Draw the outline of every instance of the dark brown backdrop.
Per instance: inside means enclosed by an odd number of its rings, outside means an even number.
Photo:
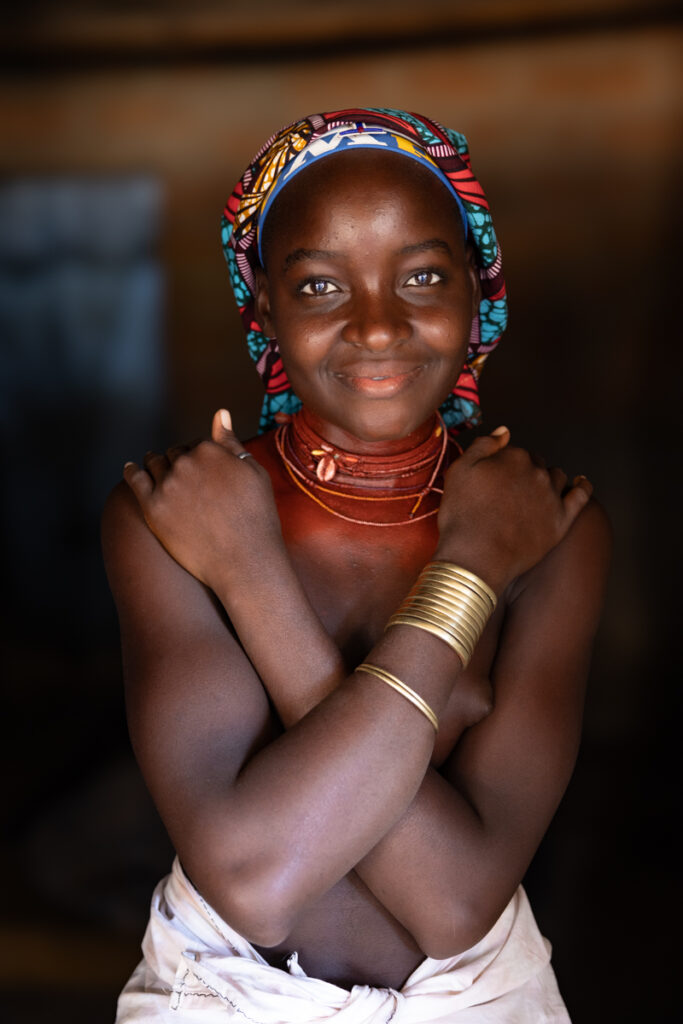
[[[668,3],[489,3],[345,4],[300,1],[284,7],[262,2],[257,25],[236,3],[88,5],[28,5],[0,45],[3,58],[0,169],[5,180],[143,176],[157,184],[163,209],[157,255],[164,279],[163,356],[159,370],[140,368],[139,392],[153,394],[161,373],[164,401],[150,406],[153,437],[132,435],[125,405],[56,389],[48,411],[34,399],[54,371],[48,358],[32,366],[32,386],[11,392],[2,444],[10,506],[27,512],[3,547],[7,573],[1,631],[8,658],[6,818],[0,857],[6,871],[0,997],[12,1021],[111,1020],[114,993],[135,960],[150,887],[167,864],[168,849],[137,777],[125,737],[115,621],[97,555],[96,509],[128,457],[139,458],[150,443],[165,444],[206,432],[214,408],[228,404],[244,437],[254,432],[261,391],[244,346],[219,246],[220,208],[249,158],[270,132],[302,113],[356,104],[395,106],[422,111],[468,134],[477,173],[488,192],[506,260],[511,326],[483,378],[485,425],[509,424],[515,440],[592,479],[615,527],[615,556],[607,611],[597,645],[586,715],[585,739],[574,781],[527,880],[539,919],[554,943],[557,974],[576,1024],[667,1019],[673,1003],[673,902],[678,881],[672,839],[678,718],[674,583],[679,530],[677,457],[680,374],[676,267],[679,229],[681,32]],[[62,508],[62,537],[40,545],[41,516],[47,508]],[[14,344],[2,356],[9,378],[23,357]]]

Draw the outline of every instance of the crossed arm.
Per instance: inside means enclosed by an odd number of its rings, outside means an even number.
[[[428,767],[434,739],[430,724],[386,687],[345,673],[339,654],[304,595],[284,551],[274,552],[268,579],[256,573],[236,586],[212,580],[214,595],[176,562],[151,534],[131,493],[124,486],[111,498],[104,520],[105,558],[120,614],[131,736],[142,770],[183,864],[204,895],[237,930],[262,946],[279,943],[291,930],[298,914],[354,867],[370,890],[413,935],[426,954],[444,958],[473,944],[495,921],[522,877],[563,792],[575,759],[589,650],[600,607],[608,543],[604,518],[596,505],[587,506],[564,539],[514,589],[492,671],[496,710],[464,736],[440,774]],[[410,684],[441,714],[461,671],[459,661],[441,641],[406,626],[390,630],[371,655]],[[275,733],[266,690],[287,730]],[[224,608],[241,642],[230,632]]]

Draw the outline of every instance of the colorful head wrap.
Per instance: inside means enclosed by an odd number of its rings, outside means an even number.
[[[507,304],[500,252],[483,189],[472,174],[466,137],[425,117],[398,110],[378,108],[357,108],[310,116],[291,124],[270,138],[255,157],[236,186],[226,206],[222,220],[222,242],[235,298],[246,330],[249,351],[265,384],[266,394],[261,415],[260,432],[272,428],[277,413],[293,414],[302,405],[290,387],[275,339],[266,338],[255,318],[255,269],[263,264],[260,257],[261,228],[276,196],[291,179],[313,161],[348,148],[386,147],[416,160],[438,175],[453,193],[478,262],[482,294],[478,315],[474,318],[465,365],[451,394],[440,408],[447,427],[454,429],[475,425],[480,418],[477,382],[487,356],[499,341],[507,322]]]

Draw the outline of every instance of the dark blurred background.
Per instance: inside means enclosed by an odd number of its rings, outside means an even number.
[[[680,531],[678,467],[681,372],[677,263],[680,230],[682,30],[673,3],[619,0],[359,2],[262,0],[254,10],[233,2],[64,3],[24,3],[6,20],[0,43],[0,385],[4,728],[0,1012],[7,1023],[112,1022],[116,993],[136,962],[151,889],[170,862],[170,849],[134,766],[125,731],[116,620],[100,561],[98,513],[126,458],[207,432],[213,410],[227,404],[243,437],[255,431],[261,387],[248,359],[220,250],[218,224],[222,205],[249,159],[270,133],[301,114],[355,104],[395,106],[421,111],[468,134],[476,171],[489,194],[506,261],[512,324],[481,382],[486,427],[508,423],[515,441],[590,477],[614,524],[615,551],[608,603],[594,658],[582,750],[572,785],[526,880],[541,926],[553,941],[556,971],[575,1024],[673,1020],[680,860],[674,851],[680,711],[675,585]]]

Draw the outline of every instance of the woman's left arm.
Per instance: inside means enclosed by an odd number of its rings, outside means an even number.
[[[402,818],[354,870],[385,908],[409,931],[426,954],[438,959],[452,956],[476,943],[496,921],[520,882],[547,829],[569,781],[578,751],[585,689],[593,640],[601,612],[610,550],[610,528],[604,511],[594,500],[588,504],[561,543],[513,585],[491,674],[495,708],[484,720],[466,732],[441,770],[429,769],[416,796]],[[309,644],[299,652],[298,678],[304,682],[299,693],[293,688],[291,673],[283,669],[276,642],[264,650],[261,621],[247,607],[232,620],[287,729],[335,688],[345,672],[336,647],[303,597],[297,617],[302,626],[308,619]],[[274,610],[278,603],[266,600],[273,581],[263,579],[264,594],[256,599]],[[278,634],[278,623],[270,622],[272,636]]]
[[[589,503],[561,543],[513,586],[492,671],[494,708],[490,715],[466,733],[440,772],[430,769],[413,803],[403,817],[355,869],[374,894],[412,934],[425,953],[437,959],[454,955],[476,943],[494,924],[524,876],[570,780],[579,746],[585,687],[593,640],[602,608],[611,542],[608,518],[596,502]]]

